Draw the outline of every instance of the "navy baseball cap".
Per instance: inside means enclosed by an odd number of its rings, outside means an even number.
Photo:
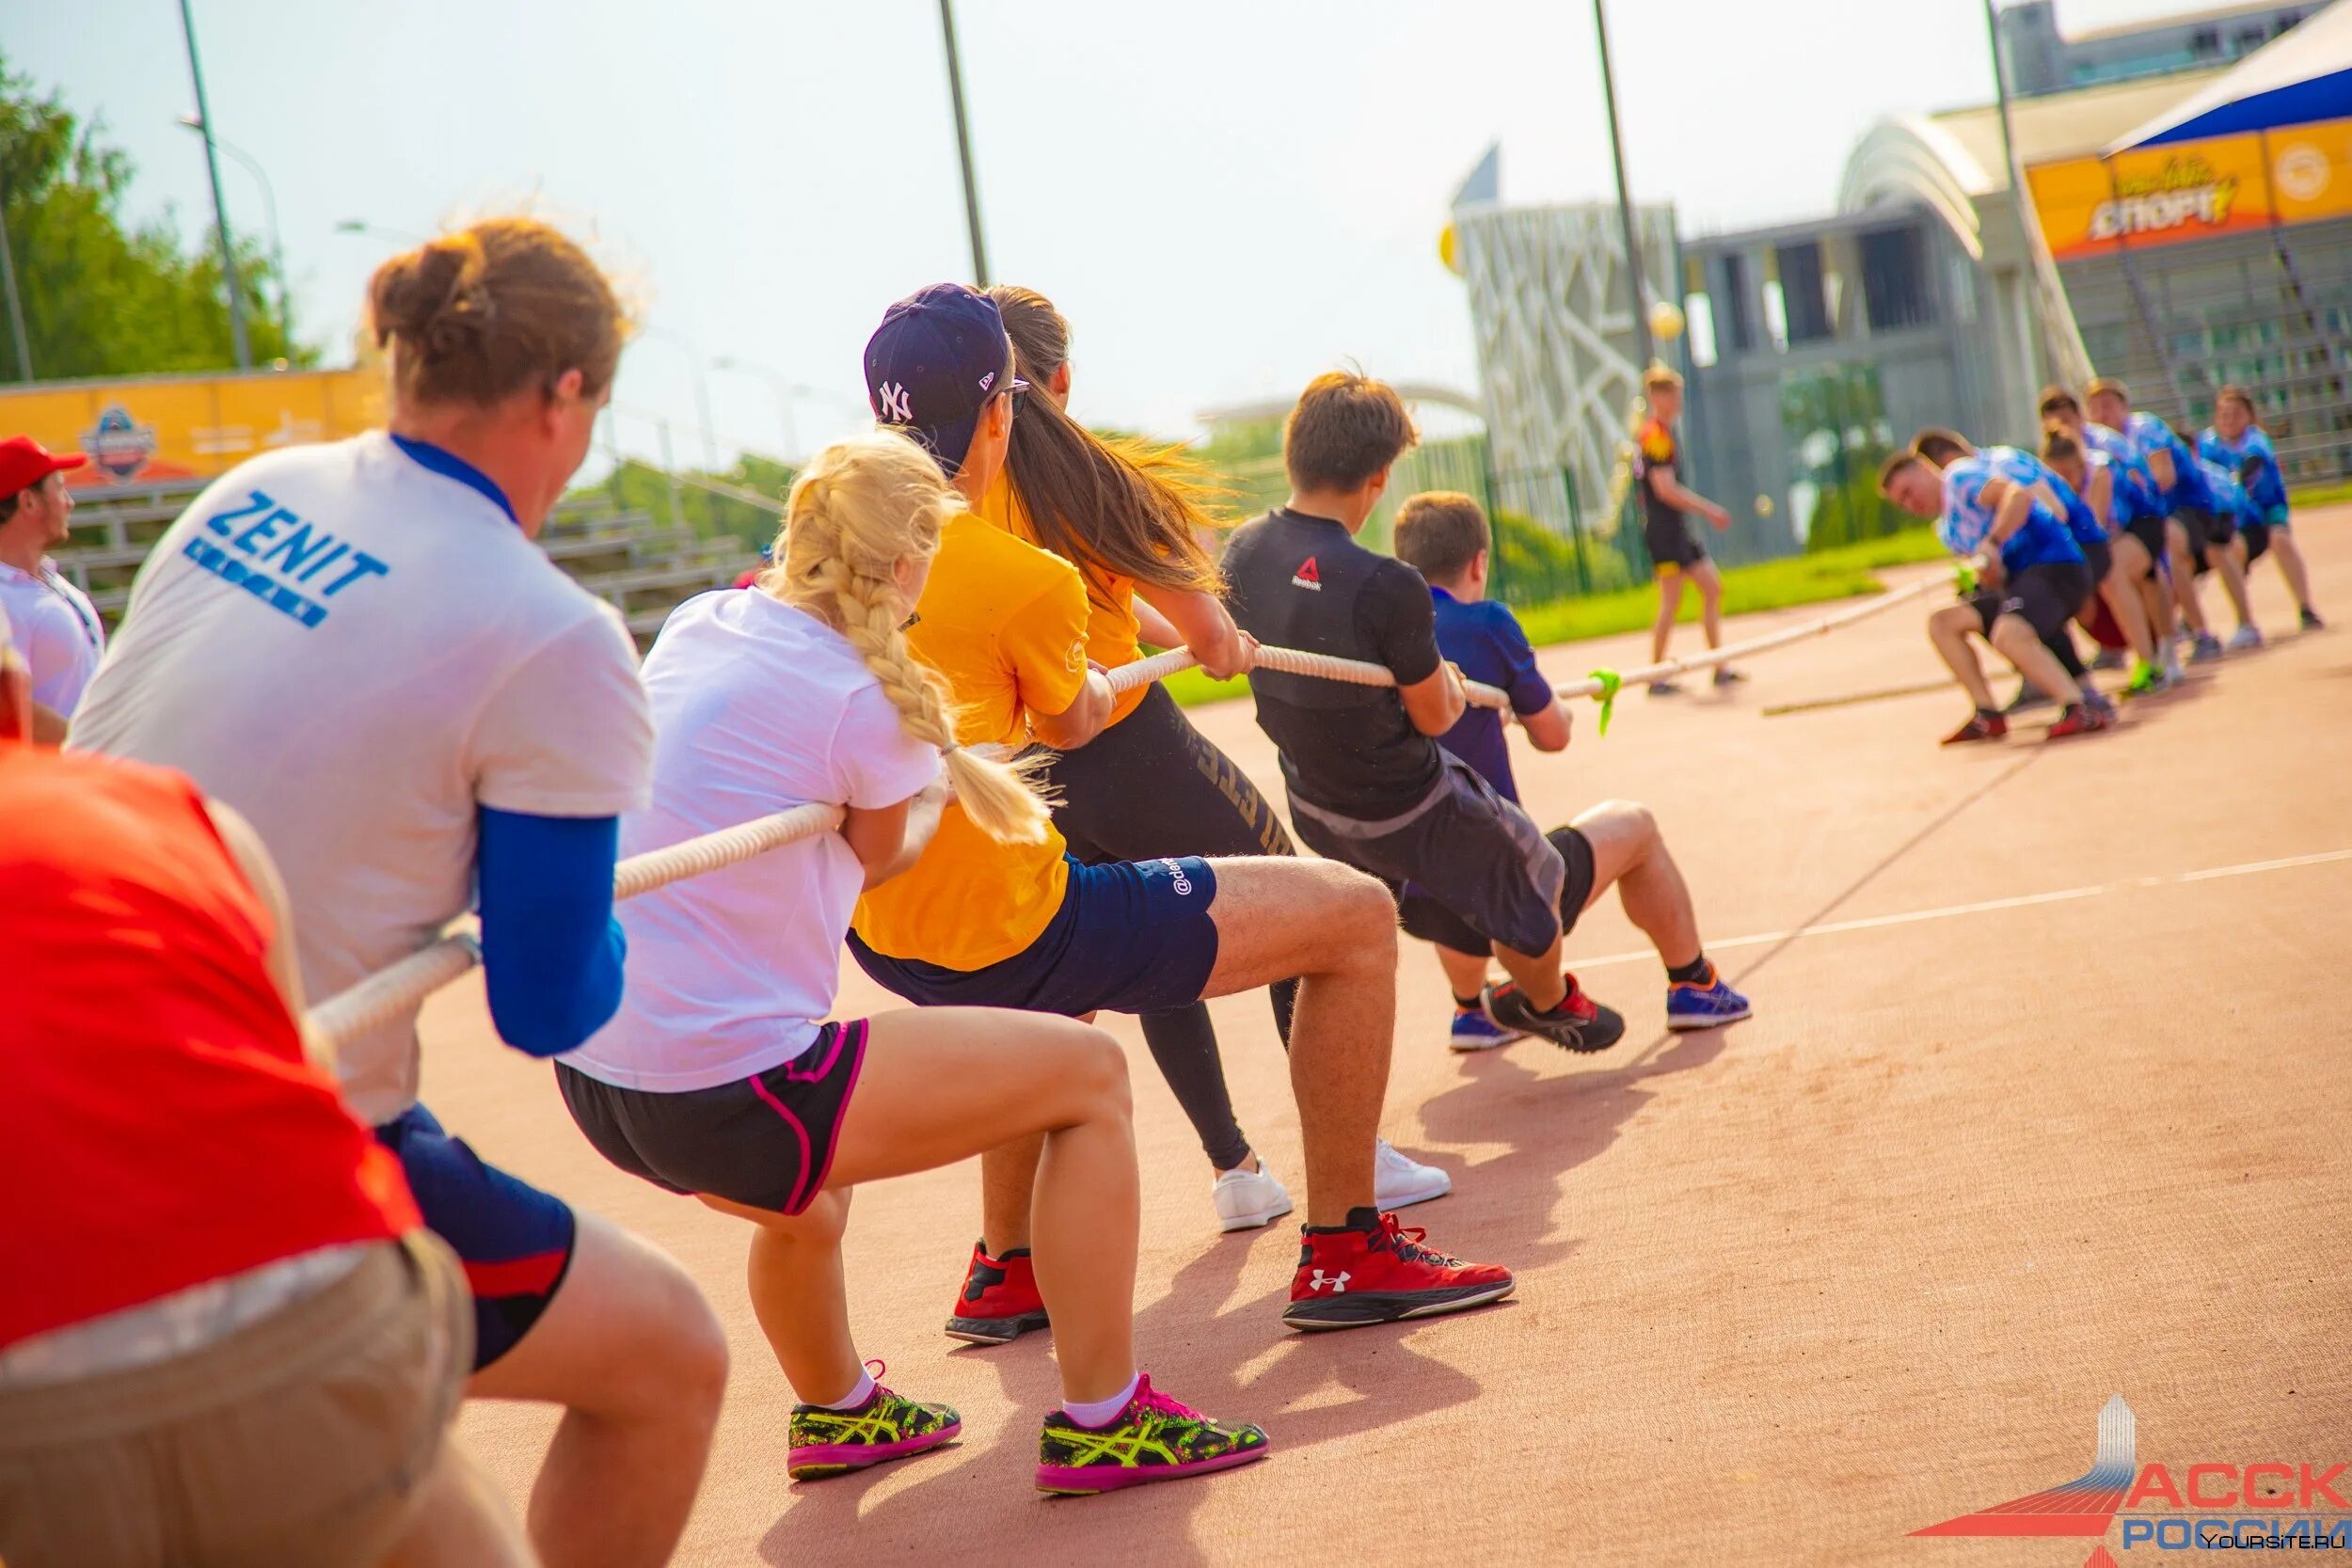
[[[1009,374],[1014,356],[996,304],[986,295],[958,283],[932,285],[891,306],[865,350],[865,369],[871,407],[879,422],[904,430],[927,446],[952,478],[969,450],[979,413],[993,396],[1025,389],[1026,384]]]

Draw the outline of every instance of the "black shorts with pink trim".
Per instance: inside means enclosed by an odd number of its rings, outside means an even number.
[[[815,1043],[795,1059],[738,1082],[705,1089],[667,1092],[614,1086],[557,1062],[557,1078],[565,1103],[588,1141],[614,1166],[674,1193],[716,1196],[742,1206],[797,1215],[807,1208],[828,1179],[844,1111],[853,1092],[867,1043],[868,1024],[863,1020],[824,1024]]]

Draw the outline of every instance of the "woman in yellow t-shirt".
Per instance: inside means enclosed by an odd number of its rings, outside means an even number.
[[[1046,297],[1026,288],[1001,284],[989,290],[1015,348],[1015,372],[1030,389],[1012,429],[1007,465],[977,508],[981,518],[1074,562],[1085,577],[1089,600],[1086,656],[1107,668],[1136,660],[1141,641],[1191,648],[1205,671],[1221,678],[1246,670],[1252,647],[1220,600],[1221,578],[1203,537],[1213,529],[1198,467],[1174,449],[1098,437],[1064,412],[1071,381],[1068,324]],[[1296,852],[1276,811],[1237,766],[1192,726],[1164,688],[1156,683],[1119,696],[1109,725],[1089,745],[1060,753],[1046,775],[1057,796],[1054,817],[1073,857],[1089,864],[1189,856],[1293,855]],[[1139,1019],[1147,1042],[1216,1171],[1213,1196],[1221,1228],[1231,1231],[1269,1224],[1293,1207],[1286,1188],[1257,1160],[1235,1118],[1208,1008],[1199,1003]],[[1416,1164],[1383,1143],[1377,1150],[1378,1200],[1387,1209],[1442,1196],[1451,1186],[1443,1171]],[[1277,1027],[1287,1045],[1296,983],[1286,980],[1269,988]]]

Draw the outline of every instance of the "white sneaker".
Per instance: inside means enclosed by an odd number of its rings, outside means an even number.
[[[1228,1232],[1264,1227],[1293,1211],[1293,1198],[1282,1183],[1266,1168],[1261,1155],[1258,1170],[1239,1169],[1225,1172],[1216,1177],[1212,1195],[1219,1218],[1221,1231]]]
[[[2225,644],[2229,652],[2237,653],[2256,650],[2265,646],[2265,639],[2258,628],[2250,625],[2242,625]]]
[[[1452,1190],[1451,1177],[1440,1168],[1421,1164],[1402,1154],[1385,1139],[1378,1139],[1375,1146],[1375,1203],[1381,1211],[1392,1211],[1447,1196]]]

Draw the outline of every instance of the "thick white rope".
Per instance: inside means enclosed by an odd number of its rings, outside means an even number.
[[[311,1008],[309,1024],[336,1045],[409,1017],[430,993],[458,979],[482,960],[478,941],[471,932],[456,930]],[[614,897],[623,900],[682,879],[744,862],[788,844],[834,831],[844,818],[840,806],[813,802],[633,857],[616,866]],[[1707,668],[1837,629],[1944,586],[1951,579],[1938,575],[1820,619],[1699,656],[1554,688],[1562,699],[1593,696],[1612,700],[1621,685],[1650,684],[1680,673]],[[1292,649],[1260,647],[1254,662],[1268,670],[1365,686],[1395,686],[1393,674],[1381,665]],[[1128,664],[1106,673],[1114,692],[1130,689],[1198,664],[1190,651],[1176,649]],[[1492,686],[1465,682],[1470,703],[1510,713],[1507,695]]]
[[[471,933],[455,931],[313,1007],[308,1017],[311,1026],[337,1045],[407,1017],[432,992],[458,979],[482,959],[478,941]],[[623,900],[681,879],[735,864],[791,843],[834,831],[844,818],[840,806],[813,802],[630,858],[615,867],[614,897]]]

